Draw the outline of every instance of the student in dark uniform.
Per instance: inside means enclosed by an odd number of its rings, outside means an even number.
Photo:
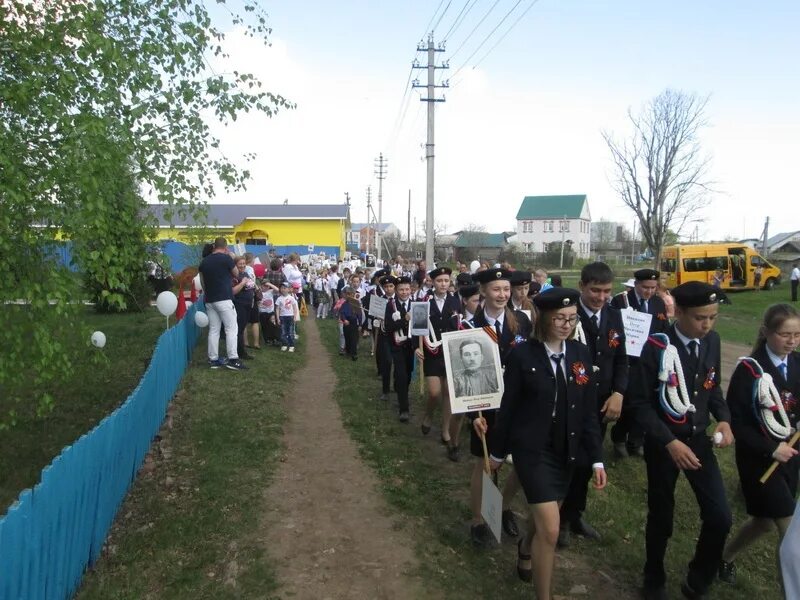
[[[474,279],[481,284],[481,292],[485,299],[483,307],[479,308],[470,323],[474,327],[484,327],[499,346],[501,365],[505,365],[508,355],[515,346],[528,340],[532,332],[532,325],[526,315],[509,307],[512,273],[503,269],[491,269],[474,274]],[[484,469],[484,454],[479,432],[484,434],[488,446],[491,438],[497,410],[483,411],[480,419],[477,413],[471,413],[467,416],[473,420],[473,426],[470,430],[470,453],[475,457],[470,485],[472,516],[471,535],[473,542],[479,545],[485,545],[491,541],[492,535],[481,515],[482,474]],[[513,472],[508,478],[503,489],[503,506],[502,523],[507,536],[516,537],[519,533],[515,518],[510,506],[511,501],[519,488],[519,481]]]
[[[387,306],[387,314],[385,322],[385,329],[390,338],[390,347],[394,379],[394,388],[398,398],[399,420],[404,423],[409,422],[409,387],[413,368],[414,350],[409,333],[409,328],[411,308],[410,290],[411,278],[406,276],[397,277],[395,287],[396,301]]]
[[[615,276],[609,266],[601,262],[595,262],[584,266],[581,272],[579,305],[578,314],[585,343],[591,355],[596,389],[596,416],[601,437],[605,436],[606,424],[618,420],[628,384],[628,364],[625,346],[624,328],[619,311],[608,304]],[[561,508],[561,531],[559,535],[559,546],[564,547],[570,543],[570,534],[574,533],[592,539],[600,539],[600,535],[595,528],[583,519],[587,498],[587,488],[593,472],[590,457],[580,452],[568,493]]]
[[[634,284],[633,288],[614,297],[611,302],[612,307],[622,310],[628,308],[637,311],[651,314],[650,333],[665,333],[669,326],[666,306],[661,297],[657,294],[660,275],[659,271],[652,269],[641,269],[634,272]],[[611,438],[614,445],[614,453],[617,458],[624,458],[630,455],[643,456],[643,433],[636,423],[631,407],[632,402],[625,402],[623,406],[621,417],[611,429]],[[639,357],[629,357],[629,363],[634,364]]]
[[[397,280],[393,275],[384,275],[379,281],[387,303],[384,318],[375,320],[373,325],[377,328],[376,349],[376,354],[378,369],[382,383],[382,391],[380,399],[386,401],[390,392],[390,386],[392,367],[392,353],[391,349],[393,334],[385,328],[388,321],[397,310],[395,294],[395,287]]]
[[[371,355],[375,355],[376,368],[380,377],[380,367],[379,360],[375,352],[377,341],[377,332],[374,325],[375,319],[369,315],[369,309],[372,297],[377,296],[382,298],[384,294],[383,290],[379,284],[379,280],[387,274],[386,270],[376,270],[371,276],[367,294],[362,298],[362,303],[364,307],[365,316],[364,323],[366,330],[371,332],[372,340],[372,346]]]
[[[522,271],[512,271],[510,281],[512,288],[511,298],[509,300],[509,307],[514,310],[527,311],[532,315],[533,308],[533,304],[528,296],[532,275],[530,272]]]
[[[737,441],[735,448],[736,461],[749,520],[744,523],[725,549],[719,572],[720,579],[729,583],[735,583],[736,568],[733,562],[737,555],[759,537],[775,528],[779,535],[779,546],[785,535],[794,512],[798,486],[799,452],[787,443],[791,430],[800,418],[800,358],[795,351],[800,344],[800,312],[789,304],[776,304],[767,308],[750,361],[739,362],[728,387],[727,400],[731,413],[731,425]],[[763,485],[759,480],[775,459],[782,464]],[[769,377],[775,386],[770,397]]]
[[[429,276],[433,284],[433,292],[429,297],[431,330],[423,343],[424,350],[420,353],[418,342],[415,346],[415,354],[422,355],[424,372],[427,390],[427,401],[425,413],[421,425],[421,431],[425,436],[430,432],[434,411],[440,403],[442,411],[442,423],[441,442],[448,446],[448,456],[452,459],[457,458],[457,451],[452,450],[451,446],[458,446],[458,436],[459,430],[451,426],[452,417],[448,398],[446,373],[441,342],[441,336],[443,332],[457,330],[457,315],[460,310],[460,302],[457,296],[448,292],[452,270],[446,267],[442,267],[430,271]],[[461,420],[455,422],[460,426]]]
[[[646,433],[644,446],[648,485],[648,512],[646,528],[646,560],[644,568],[644,596],[648,599],[668,599],[664,561],[667,545],[673,531],[674,491],[678,476],[683,471],[697,499],[702,523],[694,555],[680,589],[687,598],[698,598],[704,595],[715,579],[732,519],[720,470],[713,450],[712,439],[719,433],[718,447],[728,447],[733,441],[729,410],[720,388],[720,337],[712,329],[719,311],[717,290],[706,283],[693,281],[678,286],[671,291],[676,303],[676,319],[666,334],[656,334],[650,337],[636,366],[632,369],[628,397],[634,402],[636,419]],[[708,431],[712,415],[717,423],[712,432]],[[658,374],[666,370],[667,381],[661,381]]]
[[[602,462],[602,445],[596,414],[596,389],[589,350],[582,344],[569,339],[578,320],[577,309],[579,292],[565,288],[554,288],[538,295],[534,301],[540,314],[534,327],[534,339],[518,345],[508,354],[505,371],[505,390],[490,441],[491,464],[493,469],[499,468],[508,454],[513,454],[514,469],[519,479],[529,505],[530,519],[529,531],[518,543],[517,573],[525,581],[534,581],[537,598],[551,598],[555,551],[559,530],[559,502],[565,497],[580,447],[584,448],[593,463],[596,489],[606,486],[606,474]]]

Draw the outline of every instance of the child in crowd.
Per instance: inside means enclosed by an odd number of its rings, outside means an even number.
[[[280,321],[282,345],[281,351],[285,351],[294,352],[295,346],[295,332],[294,327],[295,323],[299,318],[299,307],[296,297],[290,293],[290,286],[288,282],[283,282],[280,287],[280,295],[276,302],[277,313]]]
[[[314,283],[315,296],[318,303],[316,315],[317,318],[326,318],[330,308],[331,300],[327,270],[323,269],[322,273],[317,277]]]
[[[345,342],[345,347],[346,353],[353,361],[357,361],[357,353],[359,338],[359,329],[362,322],[362,308],[360,303],[355,296],[356,292],[352,287],[346,286],[343,290],[344,296],[344,300],[339,312],[340,322],[342,326]]]
[[[265,344],[270,345],[278,345],[280,340],[280,328],[275,311],[275,293],[279,292],[279,288],[264,278],[261,283],[261,299],[258,304],[259,322],[260,320],[261,330]]]

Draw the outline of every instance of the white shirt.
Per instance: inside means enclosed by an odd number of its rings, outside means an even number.
[[[290,294],[285,296],[281,295],[275,302],[275,304],[278,309],[278,313],[280,317],[294,317],[298,306],[297,301],[293,295]]]
[[[686,336],[681,332],[677,326],[674,328],[679,339],[683,344],[688,354],[692,354],[688,344],[693,341],[697,343],[697,351],[699,357],[700,342],[700,338],[690,338]]]
[[[497,318],[493,318],[488,315],[484,308],[484,316],[488,324],[489,325],[494,328],[497,322],[501,331],[503,330],[505,313],[504,309]]]
[[[579,299],[580,305],[584,312],[590,319],[595,315],[597,319],[598,328],[600,322],[602,309],[596,312],[593,311],[584,304],[582,299]]]
[[[791,273],[790,280],[796,281],[800,280],[800,267],[794,267]]]
[[[779,371],[781,371],[780,366],[781,364],[786,365],[786,377],[788,377],[788,356],[783,358],[780,357],[772,352],[768,346],[765,346],[766,351],[768,356],[772,363]]]
[[[434,293],[433,297],[440,312],[443,310],[444,304],[447,297],[446,294],[444,297],[440,298],[436,295]]]

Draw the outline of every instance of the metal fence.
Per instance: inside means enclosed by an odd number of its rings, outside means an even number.
[[[0,522],[0,600],[68,599],[77,589],[85,569],[96,561],[115,516],[165,416],[167,407],[179,384],[189,362],[199,331],[194,322],[194,315],[202,301],[192,306],[184,319],[161,335],[156,344],[150,363],[138,385],[124,403],[73,444],[65,448],[42,472],[41,480],[34,488],[23,491]]]

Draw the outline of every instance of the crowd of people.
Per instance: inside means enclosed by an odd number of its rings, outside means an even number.
[[[511,465],[503,487],[502,530],[518,540],[517,573],[522,580],[533,583],[539,598],[551,598],[555,548],[569,546],[572,535],[601,539],[587,508],[588,488],[603,489],[609,481],[603,458],[603,442],[608,426],[616,459],[643,457],[647,476],[648,507],[642,589],[645,599],[669,598],[664,559],[673,528],[676,482],[682,471],[694,494],[701,518],[699,536],[679,589],[685,598],[702,598],[717,579],[735,586],[737,557],[757,538],[776,529],[779,546],[778,571],[787,598],[800,597],[800,535],[786,533],[800,526],[795,518],[799,462],[792,438],[800,418],[800,357],[800,312],[790,304],[776,304],[766,309],[751,356],[739,360],[726,391],[721,382],[721,339],[713,328],[722,294],[710,284],[689,281],[668,291],[661,286],[658,270],[638,269],[621,294],[612,294],[615,276],[610,266],[596,261],[583,267],[577,289],[567,288],[543,271],[525,272],[504,264],[459,264],[456,273],[443,266],[428,270],[424,261],[402,261],[374,270],[327,265],[317,268],[300,265],[297,255],[273,260],[260,280],[261,299],[248,301],[258,314],[255,320],[237,308],[258,285],[251,282],[248,257],[230,257],[220,239],[200,268],[211,325],[208,344],[209,364],[239,367],[247,349],[245,334],[248,323],[260,324],[265,344],[280,338],[282,348],[291,349],[301,304],[310,304],[314,316],[338,321],[341,355],[358,361],[360,345],[368,347],[381,382],[381,401],[396,393],[399,421],[411,422],[409,387],[415,370],[424,378],[425,398],[418,423],[422,435],[429,435],[439,414],[441,440],[451,461],[462,461],[462,430],[468,428],[473,465],[470,478],[471,538],[478,548],[492,544],[493,536],[480,513],[483,473]],[[460,371],[452,374],[443,352],[443,333],[482,328],[497,347],[504,387],[499,409],[452,415],[448,380],[465,397],[499,389],[497,378],[487,366],[483,346],[467,339],[458,346]],[[733,445],[748,517],[731,538],[732,517],[715,452]],[[650,332],[639,356],[627,355],[624,310],[650,314]],[[524,533],[510,505],[520,491],[529,507]],[[217,348],[221,322],[225,325],[228,361],[220,361]],[[419,324],[411,309],[414,302],[429,304]],[[778,465],[764,483],[760,479],[773,464]],[[369,308],[380,297],[377,313]]]

